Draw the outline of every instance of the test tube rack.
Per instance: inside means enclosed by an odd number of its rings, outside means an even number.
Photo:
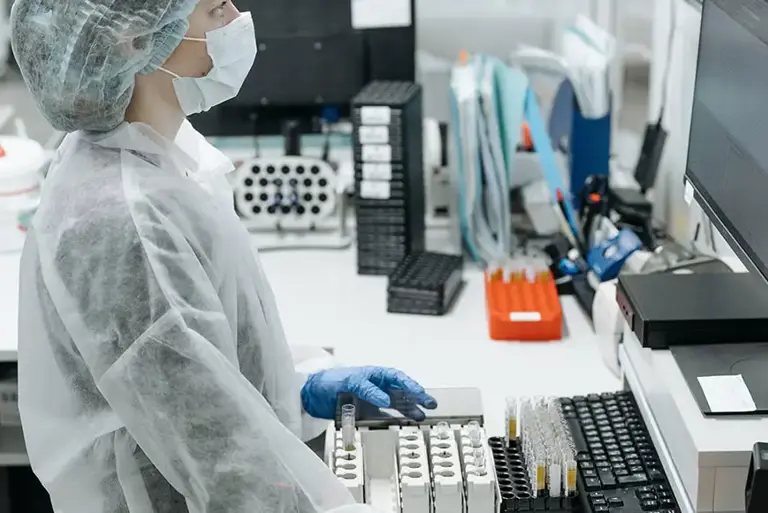
[[[387,309],[389,313],[399,313],[429,315],[443,315],[447,313],[461,291],[463,285],[462,276],[463,260],[461,256],[429,252],[422,252],[408,254],[389,277],[387,290],[388,294]]]
[[[560,497],[551,497],[546,493],[533,497],[533,488],[526,471],[527,465],[518,442],[513,440],[508,446],[503,438],[492,437],[489,441],[498,483],[500,498],[500,513],[509,513],[522,511],[560,513],[569,513],[575,511],[579,505],[578,496]]]
[[[434,498],[434,513],[462,513],[465,509],[465,494],[459,454],[459,448],[453,428],[447,434],[446,439],[441,436],[439,427],[434,427],[429,431],[430,461],[433,478]]]
[[[342,432],[336,430],[334,448],[331,464],[332,469],[354,498],[357,503],[365,503],[365,491],[367,488],[365,481],[364,455],[361,437],[359,432],[355,434],[355,441],[354,448],[345,447],[343,441]]]
[[[427,426],[391,427],[379,430],[358,427],[354,452],[343,449],[341,430],[333,430],[328,433],[335,449],[326,455],[329,464],[357,502],[367,504],[384,513],[498,513],[499,495],[489,440],[480,426],[451,425],[446,436],[444,426]],[[473,454],[474,448],[469,437],[469,429],[479,429],[481,436],[476,438],[485,457],[485,470],[478,473]]]
[[[515,270],[497,268],[486,271],[485,284],[486,304],[490,338],[497,341],[560,341],[562,337],[562,310],[555,281],[549,270],[539,270],[529,267]]]
[[[466,497],[466,503],[467,511],[474,512],[496,512],[500,499],[498,488],[498,479],[493,464],[493,453],[487,436],[484,429],[480,428],[480,443],[484,461],[482,465],[476,461],[475,451],[479,448],[475,448],[470,438],[470,429],[465,426],[460,431],[460,438],[462,457],[463,473],[465,477]]]

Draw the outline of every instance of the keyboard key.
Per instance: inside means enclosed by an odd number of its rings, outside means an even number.
[[[619,508],[624,506],[624,503],[622,499],[618,497],[611,497],[608,502],[609,502],[609,507],[612,508]]]
[[[635,473],[642,473],[644,470],[645,469],[641,466],[636,465],[634,466],[630,466],[628,471],[634,474]],[[650,476],[650,471],[649,474]]]
[[[638,499],[641,501],[656,500],[657,496],[652,492],[646,492],[638,494]]]
[[[660,499],[660,504],[661,502],[662,507],[669,508],[674,508],[676,504],[675,505],[675,501],[671,498],[662,498],[664,499]]]
[[[632,466],[639,466],[642,464],[640,460],[636,458],[627,458],[627,465]]]
[[[641,502],[641,507],[643,511],[654,511],[658,509],[659,505],[658,501],[654,500],[647,500]]]
[[[645,474],[630,474],[632,475],[618,477],[619,484],[624,485],[643,484],[649,481]]]
[[[590,492],[589,494],[588,492],[588,497],[590,500],[600,498],[604,498],[604,493],[602,492]]]
[[[592,500],[591,504],[594,506],[607,505],[608,503],[606,499],[604,498],[598,498],[600,499],[596,499]]]
[[[585,488],[587,491],[591,491],[598,490],[601,488],[601,484],[599,479],[595,478],[585,478],[584,481]]]
[[[661,471],[657,470],[649,470],[648,472],[648,476],[651,481],[656,482],[662,481],[666,480],[664,475]]]
[[[621,480],[621,478],[625,477],[630,475],[629,471],[625,469],[618,468],[617,470],[615,467],[614,471],[615,475]]]
[[[612,472],[606,470],[602,470],[598,472],[599,478],[602,484],[603,488],[608,489],[612,489],[616,487],[616,480]]]
[[[608,512],[610,511],[608,506],[606,505],[602,505],[598,506],[595,506],[592,510],[596,513],[601,513]]]
[[[579,453],[585,452],[589,449],[587,445],[582,434],[581,427],[577,419],[567,419],[567,422],[573,437],[574,445],[575,450]]]
[[[622,457],[622,452],[619,450],[611,450],[606,447],[607,451],[607,455],[610,457]]]
[[[580,464],[580,467],[583,469],[594,469],[594,464],[590,461],[585,461]]]
[[[672,498],[672,497],[671,493],[664,491],[659,491],[658,493],[657,491],[657,496],[661,499]]]
[[[660,484],[655,486],[655,490],[658,492],[664,492],[671,493],[671,491],[668,485],[664,484]]]
[[[606,461],[596,462],[596,467],[600,470],[606,470],[604,469],[610,470],[611,468],[611,464]]]
[[[607,457],[604,455],[597,455],[593,458],[595,462],[599,462],[608,461]]]
[[[591,461],[591,457],[588,452],[579,452],[579,454],[577,454],[577,460],[578,462],[582,462]]]
[[[582,473],[585,478],[593,478],[598,477],[598,473],[594,470],[589,469],[585,469]]]

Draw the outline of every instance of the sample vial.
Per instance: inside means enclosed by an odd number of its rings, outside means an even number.
[[[575,495],[577,490],[577,464],[575,459],[569,459],[566,463],[566,494],[569,496]]]
[[[554,463],[550,463],[548,476],[549,480],[548,489],[550,497],[560,497],[562,493],[562,472],[560,464],[552,462]]]
[[[448,440],[451,435],[451,429],[448,423],[443,421],[437,423],[436,430],[438,439],[443,440]]]
[[[342,443],[344,451],[355,451],[356,420],[356,407],[352,404],[345,404],[342,407],[341,419]]]
[[[536,484],[535,488],[537,492],[537,496],[542,494],[546,489],[547,481],[546,466],[546,462],[544,458],[540,457],[536,461],[536,478],[535,482]]]
[[[469,429],[468,436],[470,443],[473,448],[478,448],[482,447],[482,431],[478,428],[473,429]]]
[[[514,397],[507,397],[506,402],[506,437],[508,446],[513,441],[517,439],[518,425],[518,400]]]

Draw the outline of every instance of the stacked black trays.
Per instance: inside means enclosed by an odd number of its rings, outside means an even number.
[[[390,276],[388,287],[388,312],[427,315],[445,315],[459,294],[462,287],[462,274],[463,260],[461,256],[427,252],[408,254]]]
[[[526,470],[526,464],[517,442],[513,442],[508,446],[504,439],[492,436],[489,440],[489,445],[493,453],[495,470],[501,499],[500,513],[524,512],[529,511],[536,512],[569,513],[579,506],[578,497],[550,497],[546,495],[540,495],[534,498]]]
[[[378,275],[390,275],[407,254],[424,251],[424,222],[425,210],[422,135],[422,91],[419,85],[408,82],[373,82],[364,88],[352,101],[352,113],[354,128],[354,151],[357,237],[357,266],[359,274]]]

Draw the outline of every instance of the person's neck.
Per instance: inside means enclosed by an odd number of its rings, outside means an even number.
[[[185,118],[184,114],[178,105],[172,105],[167,102],[155,91],[146,91],[137,83],[132,100],[126,112],[125,120],[129,122],[137,122],[145,124],[170,141],[174,141]]]

